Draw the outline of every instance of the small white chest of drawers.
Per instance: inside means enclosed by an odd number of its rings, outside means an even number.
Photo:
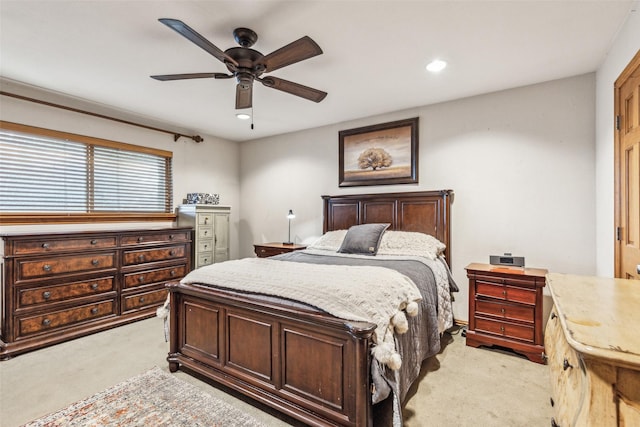
[[[226,206],[199,204],[186,204],[178,207],[178,225],[190,227],[194,228],[194,237],[193,241],[194,253],[192,266],[194,269],[215,263],[229,260],[229,220],[231,208]]]

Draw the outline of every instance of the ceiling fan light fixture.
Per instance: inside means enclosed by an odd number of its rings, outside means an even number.
[[[441,71],[445,68],[446,68],[447,64],[444,60],[436,59],[429,63],[426,67],[427,70],[433,73],[437,73]]]
[[[236,117],[241,120],[247,120],[251,118],[251,115],[247,113],[236,113]]]

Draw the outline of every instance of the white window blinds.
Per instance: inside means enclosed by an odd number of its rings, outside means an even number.
[[[172,211],[171,156],[149,153],[149,149],[140,146],[138,151],[131,145],[96,139],[91,144],[91,138],[78,136],[83,141],[75,141],[66,134],[64,138],[56,137],[56,131],[48,131],[43,134],[31,133],[8,129],[4,122],[0,132],[0,212],[68,212],[72,213],[127,212],[139,212],[168,213]]]

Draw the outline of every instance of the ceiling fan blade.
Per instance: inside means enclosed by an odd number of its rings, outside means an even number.
[[[325,92],[296,83],[278,78],[269,76],[259,80],[266,86],[289,93],[315,102],[321,102],[326,97],[327,93]]]
[[[247,86],[238,84],[236,86],[236,109],[244,109],[252,107],[252,90],[253,86],[252,84]]]
[[[154,75],[149,77],[161,81],[165,81],[187,79],[210,78],[229,78],[234,76],[221,73],[190,73],[188,74],[180,74],[158,75]]]
[[[237,67],[239,65],[235,60],[187,25],[183,22],[179,20],[167,18],[158,19],[159,21],[172,29],[223,62],[229,62],[233,64]]]
[[[271,72],[278,69],[306,59],[319,55],[323,53],[322,49],[308,36],[305,36],[297,40],[267,55],[263,58],[266,68],[266,72]]]

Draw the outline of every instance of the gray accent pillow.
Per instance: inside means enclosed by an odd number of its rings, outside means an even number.
[[[385,223],[372,223],[370,224],[363,224],[350,227],[346,234],[341,246],[338,251],[340,253],[369,255],[376,255],[380,242],[385,231],[391,224]]]

